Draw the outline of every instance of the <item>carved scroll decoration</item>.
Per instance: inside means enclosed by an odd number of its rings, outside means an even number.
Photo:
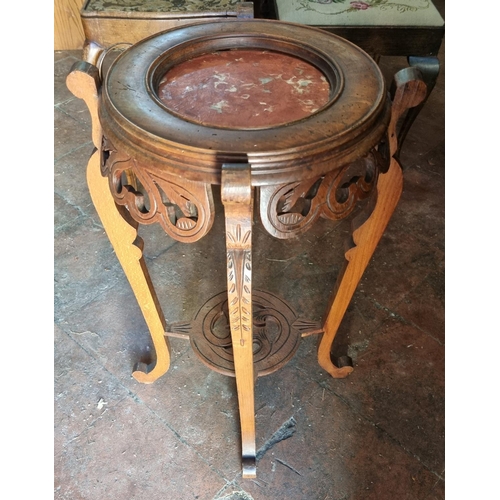
[[[108,177],[111,192],[116,203],[127,207],[133,219],[142,224],[148,224],[159,223],[168,235],[179,241],[192,242],[199,240],[209,231],[213,224],[214,218],[214,205],[211,186],[207,184],[181,179],[164,172],[153,172],[148,170],[124,153],[117,151],[109,141],[104,137],[101,158],[101,170],[103,175]]]
[[[252,295],[253,327],[252,346],[254,366],[258,376],[264,376],[276,371],[286,364],[293,356],[299,347],[301,337],[321,328],[321,324],[298,317],[296,312],[285,302],[280,298],[268,292],[259,290],[253,290]],[[208,300],[200,309],[193,320],[189,323],[179,322],[170,324],[168,329],[175,334],[188,335],[195,352],[202,361],[213,370],[228,376],[235,376],[234,359],[230,327],[228,297],[226,293],[222,292]]]
[[[262,223],[269,233],[277,238],[286,239],[296,236],[308,230],[319,217],[327,218],[331,220],[339,220],[348,216],[354,209],[359,201],[368,197],[377,181],[379,170],[385,168],[386,160],[375,148],[364,157],[355,161],[339,170],[333,171],[323,176],[278,186],[265,186],[260,188],[260,212]]]

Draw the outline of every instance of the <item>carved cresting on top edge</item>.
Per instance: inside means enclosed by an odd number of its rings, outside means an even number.
[[[260,188],[260,214],[263,225],[270,234],[278,238],[285,239],[296,236],[308,230],[320,216],[332,220],[339,220],[348,216],[355,208],[358,201],[367,198],[376,184],[379,172],[386,169],[386,158],[375,148],[364,157],[349,164],[341,169],[332,171],[325,175],[302,181],[290,183],[278,186],[265,186]]]
[[[150,224],[158,222],[169,236],[179,241],[192,242],[199,240],[209,231],[213,224],[214,218],[214,206],[211,185],[187,180],[176,177],[164,172],[152,172],[127,155],[116,150],[109,140],[103,137],[103,145],[101,149],[101,169],[102,175],[108,177],[111,192],[116,203],[125,206],[136,221],[143,224]]]

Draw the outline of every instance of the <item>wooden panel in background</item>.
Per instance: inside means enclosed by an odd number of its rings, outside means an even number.
[[[85,37],[80,17],[80,11],[83,4],[83,0],[54,0],[54,50],[73,50],[82,49]]]

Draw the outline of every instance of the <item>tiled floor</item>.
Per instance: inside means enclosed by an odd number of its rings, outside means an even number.
[[[256,388],[257,448],[267,450],[259,461],[257,480],[241,479],[238,419],[234,380],[213,372],[198,361],[186,340],[172,338],[173,361],[169,372],[152,385],[140,385],[131,376],[132,365],[150,349],[147,330],[129,286],[114,255],[87,192],[84,169],[92,149],[90,119],[84,103],[72,96],[65,86],[65,77],[80,52],[55,52],[55,499],[77,500],[291,499],[296,500],[433,500],[444,499],[444,46],[440,55],[443,67],[436,89],[409,134],[402,157],[405,174],[404,195],[360,285],[339,332],[335,354],[350,353],[356,370],[345,380],[333,380],[316,364],[316,337],[304,338],[297,354],[282,370],[258,380]],[[257,219],[255,225],[254,260],[256,287],[278,292],[304,317],[320,320],[342,260],[343,240],[348,230],[348,220],[336,225],[322,220],[298,241],[279,242],[266,235]],[[167,320],[189,320],[208,297],[224,289],[224,239],[220,217],[211,232],[198,243],[189,246],[172,241],[153,225],[140,230],[146,244],[144,253]],[[382,59],[384,74],[389,75],[405,64],[405,59]],[[289,426],[292,436],[272,445],[274,432]]]

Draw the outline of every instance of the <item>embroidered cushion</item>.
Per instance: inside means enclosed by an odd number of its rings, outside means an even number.
[[[278,20],[286,21],[315,26],[326,26],[330,25],[343,26],[444,26],[444,20],[430,0],[366,0],[362,1],[342,0],[276,0]]]

